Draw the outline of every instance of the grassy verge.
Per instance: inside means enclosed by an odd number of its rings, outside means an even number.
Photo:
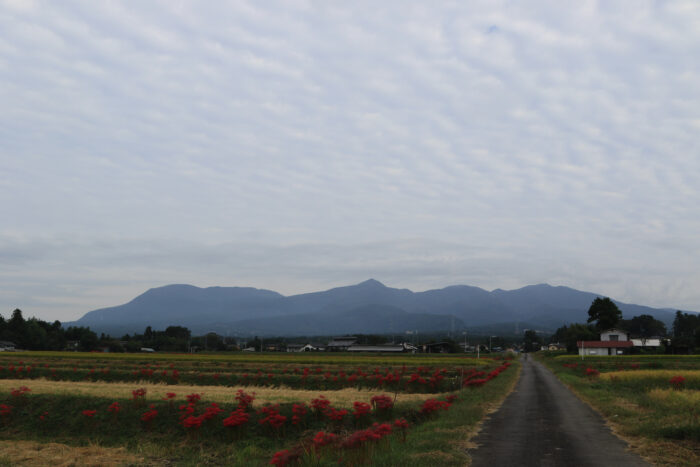
[[[648,364],[653,364],[662,360],[655,356],[632,356],[625,358],[615,357],[587,359],[582,362],[573,358],[555,358],[539,355],[539,359],[544,363],[569,387],[581,398],[601,413],[609,423],[616,434],[628,441],[633,450],[657,465],[668,466],[700,466],[700,398],[698,389],[673,389],[669,381],[671,376],[688,374],[689,382],[696,371],[687,365],[688,359],[663,358],[665,368],[678,366],[677,370],[652,370],[618,369],[633,361],[636,368],[649,368]],[[600,375],[585,373],[588,368],[598,369]]]
[[[469,465],[471,460],[466,450],[470,448],[470,440],[477,432],[479,426],[488,413],[498,407],[515,386],[521,369],[520,364],[514,364],[509,371],[503,373],[497,378],[491,381],[485,390],[465,389],[459,393],[459,397],[448,411],[435,419],[415,427],[409,432],[405,443],[394,442],[388,452],[378,453],[371,465],[384,466],[394,466],[403,465],[432,467],[437,466],[460,466]]]

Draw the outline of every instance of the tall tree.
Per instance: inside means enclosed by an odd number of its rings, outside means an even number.
[[[666,327],[664,323],[656,319],[652,315],[642,314],[644,315],[635,316],[628,320],[622,320],[619,325],[633,336],[641,338],[644,341],[649,338],[654,337],[663,337],[667,335]]]
[[[612,300],[607,297],[603,298],[597,297],[592,303],[588,311],[588,323],[595,322],[598,330],[601,331],[616,327],[622,318],[622,313]]]

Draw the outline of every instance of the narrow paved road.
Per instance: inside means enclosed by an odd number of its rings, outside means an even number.
[[[474,440],[479,447],[470,452],[473,467],[504,467],[511,466],[526,467],[593,466],[598,467],[613,466],[618,467],[649,466],[644,460],[626,450],[626,443],[614,436],[599,415],[575,396],[544,366],[526,355],[522,359],[523,367],[521,377],[514,392],[509,395],[500,409],[486,421],[481,432]]]

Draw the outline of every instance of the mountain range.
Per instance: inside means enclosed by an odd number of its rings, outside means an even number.
[[[478,333],[489,333],[496,329],[511,329],[516,333],[526,328],[551,331],[567,323],[586,322],[588,309],[594,299],[602,295],[549,284],[530,285],[516,290],[494,290],[490,292],[477,287],[461,285],[420,292],[388,287],[373,279],[358,284],[312,293],[287,296],[269,290],[241,287],[215,287],[201,288],[190,285],[171,285],[150,289],[126,304],[90,311],[78,320],[63,325],[88,326],[95,331],[117,336],[135,332],[142,333],[147,326],[160,330],[172,325],[189,327],[195,335],[212,331],[222,335],[240,336],[253,335],[274,335],[278,336],[350,334],[354,333],[397,334],[413,331],[424,333],[446,331]],[[615,301],[625,318],[647,313],[669,325],[673,322],[675,309],[654,308]]]

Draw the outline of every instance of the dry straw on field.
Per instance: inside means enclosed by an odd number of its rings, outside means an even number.
[[[7,392],[20,386],[30,386],[32,394],[61,394],[80,395],[109,398],[131,398],[133,389],[142,388],[147,389],[146,400],[162,400],[169,391],[177,394],[177,399],[183,399],[188,394],[195,393],[202,394],[203,400],[221,403],[237,403],[235,397],[237,389],[242,389],[249,393],[255,393],[256,397],[255,401],[256,405],[268,403],[307,402],[321,394],[338,407],[351,407],[354,401],[369,401],[372,396],[387,393],[382,391],[359,390],[352,388],[322,391],[316,390],[311,391],[286,388],[205,386],[152,384],[143,382],[135,383],[75,382],[51,381],[43,379],[35,380],[0,380],[0,391]],[[410,394],[398,393],[396,402],[422,401],[435,396],[434,394]]]
[[[660,389],[656,388],[649,391],[647,395],[653,401],[671,405],[682,405],[685,407],[700,407],[700,391],[695,390],[687,391],[679,391],[671,389]]]
[[[42,467],[48,465],[55,467],[82,466],[111,466],[140,464],[144,459],[127,452],[125,448],[102,447],[93,445],[78,447],[55,443],[40,443],[32,441],[15,441],[0,441],[0,461],[4,461],[12,465],[19,465],[31,467]]]
[[[646,370],[620,371],[601,373],[600,378],[603,380],[608,380],[630,382],[640,381],[652,379],[664,379],[668,380],[675,376],[681,375],[688,380],[696,381],[700,381],[700,370],[676,370]]]

